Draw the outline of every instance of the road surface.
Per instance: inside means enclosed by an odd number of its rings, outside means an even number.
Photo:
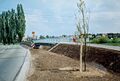
[[[14,81],[16,78],[24,62],[25,58],[27,54],[27,50],[22,47],[19,45],[8,45],[10,46],[6,45],[7,46],[0,45],[0,81]]]

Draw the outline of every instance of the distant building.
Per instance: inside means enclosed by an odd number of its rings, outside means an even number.
[[[120,33],[107,33],[108,38],[120,38]]]
[[[90,34],[89,38],[91,39],[98,38],[102,36],[107,36],[109,39],[114,38],[120,38],[120,33],[100,33],[98,34]]]

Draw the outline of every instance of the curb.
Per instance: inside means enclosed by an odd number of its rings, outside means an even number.
[[[13,81],[26,81],[27,76],[29,71],[30,65],[30,52],[27,48],[26,51],[26,53],[23,63],[15,77]]]

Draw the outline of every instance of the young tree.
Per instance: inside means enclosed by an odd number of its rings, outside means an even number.
[[[79,0],[79,3],[77,4],[78,10],[78,16],[76,16],[77,21],[77,25],[76,23],[77,27],[79,40],[81,45],[80,48],[80,72],[83,72],[83,69],[84,69],[85,72],[86,70],[86,48],[87,40],[86,42],[88,33],[89,26],[88,28],[89,19],[88,12],[86,10],[85,2],[83,0]],[[84,68],[83,68],[83,64],[84,64]],[[83,48],[84,45],[84,50]],[[84,56],[84,58],[82,57]],[[83,54],[84,52],[84,55]]]

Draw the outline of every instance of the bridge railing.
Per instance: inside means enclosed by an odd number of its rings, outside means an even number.
[[[50,38],[44,39],[34,40],[35,43],[39,42],[44,43],[54,43],[67,42],[72,42],[72,38],[68,37],[63,37],[59,38]]]

